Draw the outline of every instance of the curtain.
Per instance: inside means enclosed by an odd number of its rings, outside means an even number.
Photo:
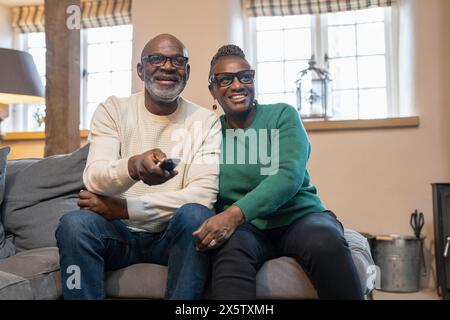
[[[276,16],[326,13],[344,11],[365,9],[369,8],[390,6],[398,0],[243,0],[244,9],[248,17],[267,16]]]
[[[130,24],[132,16],[131,12],[132,4],[132,0],[82,0],[81,5],[81,24],[82,28],[88,28],[101,27]],[[36,5],[32,6],[28,6],[12,7],[12,23],[13,27],[18,29],[20,33],[41,32],[45,31],[45,10],[44,5]]]

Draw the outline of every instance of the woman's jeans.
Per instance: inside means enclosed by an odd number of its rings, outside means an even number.
[[[64,299],[105,299],[104,272],[120,269],[136,263],[154,263],[168,266],[167,288],[165,295],[165,299],[197,299],[201,298],[210,275],[210,260],[207,253],[195,251],[195,239],[192,234],[207,218],[211,217],[214,213],[202,205],[196,204],[187,204],[178,209],[174,214],[169,223],[167,229],[162,232],[142,232],[132,231],[120,220],[109,221],[94,212],[86,211],[76,211],[65,214],[61,219],[56,231],[57,245],[59,249],[63,291]]]
[[[320,299],[363,299],[363,295],[360,280],[345,238],[342,225],[331,211],[327,211],[319,213],[312,213],[298,219],[289,226],[266,230],[260,230],[248,223],[239,226],[228,241],[212,252],[212,299],[256,299],[256,274],[265,261],[282,256],[288,256],[293,258],[302,266],[318,293]]]

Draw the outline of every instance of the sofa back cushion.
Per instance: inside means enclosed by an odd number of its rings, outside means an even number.
[[[4,196],[5,184],[6,175],[7,157],[10,151],[10,147],[5,147],[0,149],[0,205],[2,204]],[[5,238],[5,232],[2,221],[1,216],[0,217],[0,259],[6,258],[14,254],[15,250],[14,251],[14,246],[10,240]]]
[[[84,188],[82,176],[86,161],[89,145],[87,145],[70,154],[52,156],[42,159],[25,159],[8,161],[4,199],[1,212],[6,232],[13,234],[16,250],[20,251],[52,246],[56,246],[55,230],[61,216],[67,212],[78,209],[77,203],[79,191]]]

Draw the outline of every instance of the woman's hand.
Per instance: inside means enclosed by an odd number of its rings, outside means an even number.
[[[234,205],[226,210],[206,220],[193,234],[196,239],[196,249],[200,251],[205,250],[214,249],[220,247],[225,241],[229,239],[237,227],[245,221],[244,216],[240,208]]]
[[[116,197],[112,197],[102,196],[95,194],[85,190],[81,190],[79,194],[79,198],[78,205],[81,210],[89,210],[94,212],[102,216],[107,220],[124,219],[129,219],[127,208],[126,200],[121,198]]]

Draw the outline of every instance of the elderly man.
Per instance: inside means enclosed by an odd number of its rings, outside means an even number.
[[[92,119],[89,139],[90,149],[83,177],[87,190],[80,192],[79,206],[81,210],[68,213],[63,216],[56,232],[57,244],[59,249],[64,299],[101,299],[105,297],[104,272],[118,269],[137,263],[149,262],[169,266],[165,299],[197,299],[201,297],[209,274],[209,260],[207,254],[196,250],[195,239],[192,234],[207,218],[213,215],[212,208],[217,196],[221,132],[220,123],[215,114],[188,101],[180,96],[189,78],[190,67],[186,47],[173,35],[161,34],[149,41],[142,51],[141,61],[137,66],[137,73],[145,85],[145,91],[126,98],[110,97],[96,109]],[[166,167],[170,158],[178,158],[182,161],[173,169]],[[79,271],[80,279],[74,278],[75,271]]]

